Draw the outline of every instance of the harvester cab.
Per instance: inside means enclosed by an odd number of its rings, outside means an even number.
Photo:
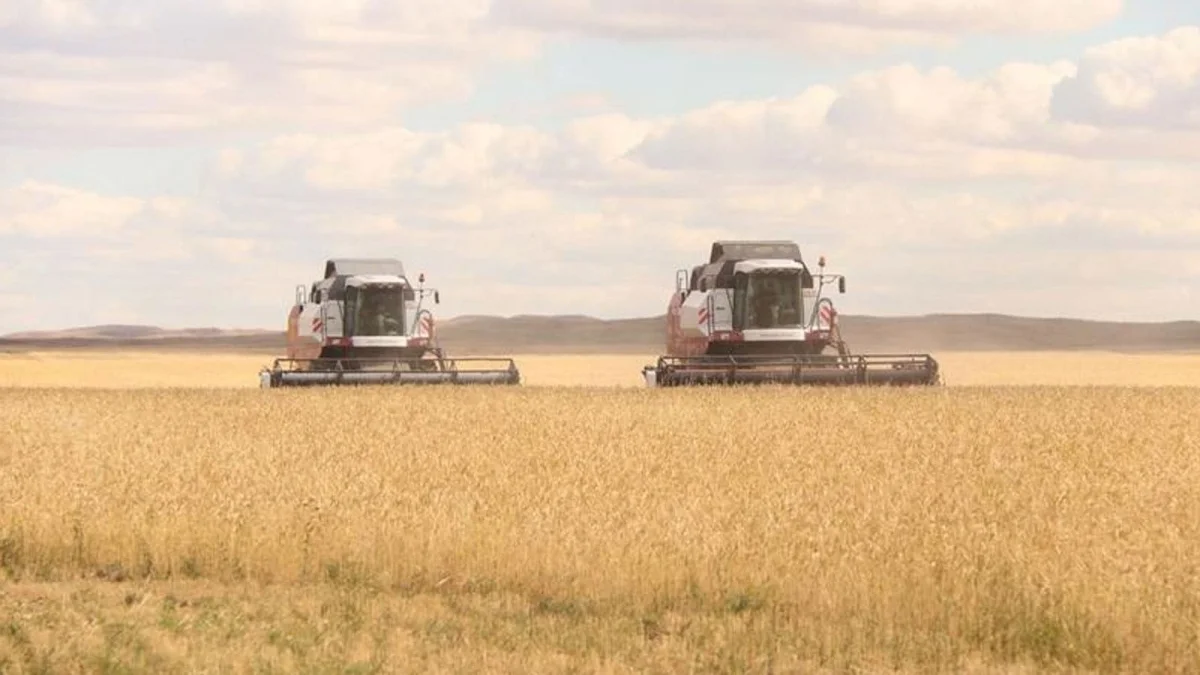
[[[846,279],[842,275],[825,273],[825,257],[819,258],[817,274],[812,273],[794,242],[787,241],[714,241],[708,263],[677,272],[676,289],[668,306],[666,338],[667,353],[642,371],[648,386],[672,386],[694,384],[780,383],[841,385],[862,384],[932,384],[938,381],[937,363],[927,354],[881,355],[853,355],[840,334],[837,310],[825,289],[834,283],[839,293],[846,293]],[[832,346],[836,354],[824,353]]]
[[[259,374],[262,387],[352,384],[416,384],[420,383],[519,384],[519,373],[512,359],[483,358],[448,358],[437,342],[434,316],[426,301],[440,305],[440,291],[425,287],[425,273],[419,274],[417,286],[411,284],[400,261],[393,259],[331,259],[326,262],[325,277],[307,286],[297,286],[295,301],[287,319],[287,355]]]

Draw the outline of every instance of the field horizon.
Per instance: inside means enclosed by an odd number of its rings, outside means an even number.
[[[935,314],[923,316],[882,317],[841,315],[843,335],[853,351],[956,352],[979,351],[1111,351],[1132,353],[1167,352],[1200,352],[1200,321],[1176,321],[1148,323],[1025,317],[1000,314]],[[666,346],[664,316],[606,320],[583,316],[463,316],[439,321],[438,339],[451,355],[657,353]],[[208,328],[165,329],[153,326],[117,324],[44,331],[26,331],[0,336],[0,352],[81,349],[188,351],[268,354],[282,354],[286,346],[283,330]]]

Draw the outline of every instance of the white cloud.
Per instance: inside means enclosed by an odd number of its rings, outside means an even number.
[[[1200,126],[1193,130],[1171,123],[1196,117],[1196,97],[1179,95],[1162,99],[1155,116],[1143,129],[1132,129],[1101,110],[1087,119],[1065,115],[1061,97],[1072,95],[1083,77],[1094,77],[1096,54],[1126,53],[1134,64],[1145,60],[1138,50],[1118,50],[1108,45],[1089,53],[1081,67],[1066,61],[1049,64],[1009,63],[979,78],[966,78],[946,66],[923,71],[906,64],[857,75],[837,89],[815,86],[790,99],[720,103],[684,116],[650,134],[632,153],[656,169],[747,174],[761,179],[803,175],[853,179],[868,171],[872,176],[906,180],[1051,176],[1065,172],[1091,174],[1105,167],[1094,160],[1194,161],[1200,154]],[[1141,86],[1176,91],[1189,76],[1182,66],[1146,69]],[[1179,43],[1178,32],[1161,39]],[[1110,69],[1126,67],[1112,62]]]
[[[430,195],[451,187],[481,186],[485,182],[504,181],[509,175],[523,175],[540,165],[550,139],[530,128],[505,127],[494,124],[466,124],[450,132],[420,133],[393,127],[369,133],[329,135],[296,134],[277,138],[256,147],[251,157],[242,152],[224,154],[219,163],[220,174],[227,180],[268,180],[291,179],[316,190],[379,190],[404,183],[430,189]]]
[[[67,237],[76,235],[105,236],[122,231],[134,217],[147,208],[147,204],[138,199],[123,197],[107,197],[67,187],[30,182],[0,192],[0,234],[17,235],[36,238],[53,237]]]
[[[1163,35],[1126,38],[1088,50],[1081,61],[1078,75],[1060,83],[1055,93],[1054,108],[1057,117],[1085,124],[1097,124],[1161,129],[1168,128],[1200,130],[1200,26],[1184,26]]]
[[[1152,300],[1171,296],[1190,270],[1184,251],[1200,247],[1200,167],[1171,163],[1199,146],[1170,128],[1143,132],[1134,144],[1128,130],[1093,121],[1087,125],[1055,118],[1054,91],[1083,70],[1072,62],[1012,63],[973,79],[943,67],[926,71],[900,66],[864,73],[837,86],[815,86],[792,98],[721,102],[672,118],[639,119],[611,112],[577,119],[554,131],[470,123],[443,133],[391,128],[363,134],[295,134],[243,150],[237,162],[227,160],[221,188],[231,208],[253,218],[266,218],[262,196],[304,211],[291,219],[298,238],[314,233],[306,254],[314,260],[334,252],[391,251],[432,272],[450,299],[444,312],[646,314],[660,311],[675,268],[696,264],[716,237],[795,238],[811,257],[825,252],[836,267],[854,277],[856,293],[843,300],[852,312],[920,312],[996,299],[974,309],[1052,314],[1081,286],[1116,298],[1138,287],[1151,301],[1111,312],[1172,314],[1175,309]],[[1117,250],[1139,260],[1159,254],[1172,265],[1161,277],[1096,276],[1121,258]],[[582,305],[583,285],[641,288]],[[1052,285],[1050,292],[1002,291],[1014,284]]]
[[[6,312],[11,314],[19,312],[23,312],[36,307],[35,300],[33,296],[26,294],[17,294],[4,292],[0,292],[0,308]]]
[[[304,283],[315,264],[294,265],[293,243],[277,220],[266,234],[253,220],[234,221],[217,207],[186,198],[118,196],[41,183],[28,183],[0,191],[0,281],[21,279],[21,287],[34,290],[28,293],[0,294],[0,308],[21,309],[35,298],[39,312],[20,319],[12,330],[122,321],[190,326],[283,325],[293,282]]]
[[[166,197],[149,198],[107,195],[54,184],[26,182],[0,192],[0,236],[20,243],[23,254],[35,255],[40,251],[70,249],[82,260],[105,260],[113,263],[180,260],[192,261],[207,251],[225,260],[241,260],[258,245],[254,240],[230,236],[238,228],[213,208],[189,199]]]
[[[32,78],[8,120],[75,125],[77,112],[63,113],[86,95],[93,129],[122,129],[135,98],[187,71],[159,102],[158,129],[236,128],[241,123],[279,123],[275,136],[214,151],[206,197],[162,198],[104,193],[31,180],[0,190],[0,242],[23,252],[10,268],[23,277],[60,284],[63,299],[98,291],[120,295],[122,309],[154,317],[155,324],[281,325],[294,284],[315,280],[325,258],[340,255],[396,255],[443,290],[442,313],[583,313],[609,317],[663,312],[675,270],[701,262],[712,239],[794,238],[810,258],[823,254],[853,281],[841,306],[850,313],[997,311],[1043,314],[1090,312],[1121,318],[1166,318],[1200,279],[1193,251],[1200,250],[1200,131],[1194,124],[1196,77],[1193,30],[1100,46],[1071,61],[1006,64],[980,76],[900,64],[772,99],[719,101],[674,117],[640,118],[610,109],[570,120],[557,129],[474,122],[435,132],[405,127],[391,118],[392,94],[381,73],[355,70],[343,60],[400,39],[397,16],[375,16],[372,3],[231,2],[230,28],[273,17],[286,27],[260,58],[217,59],[184,39],[169,61],[153,62],[132,55],[100,59],[86,50],[103,6],[86,4],[94,19],[52,20],[27,12],[0,29],[30,40],[66,31],[82,37],[76,54],[28,54],[0,69],[0,94],[22,77],[78,59],[54,81]],[[487,23],[481,5],[455,0],[412,19],[432,48],[445,48],[447,68],[462,54],[484,54],[456,41],[462,17]],[[973,3],[872,4],[910,28],[923,16],[998,31],[1005,22]],[[322,88],[356,90],[360,95],[342,115],[322,103]],[[124,17],[129,34],[171,19],[157,9]],[[308,91],[284,95],[318,61],[337,77],[311,79]],[[264,73],[285,73],[292,80],[260,91],[246,88]],[[711,1],[695,6],[694,21],[708,20],[729,8]],[[317,119],[339,128],[290,128]],[[418,72],[398,51],[392,66]],[[205,299],[180,306],[180,295]],[[66,260],[47,274],[43,263]],[[1018,15],[1034,5],[1012,5]]]
[[[220,259],[229,262],[243,263],[252,262],[254,253],[266,247],[260,246],[260,242],[250,238],[242,237],[204,237],[197,242],[201,248],[214,254]]]
[[[93,28],[98,22],[95,16],[81,0],[9,0],[0,6],[0,28],[15,26],[46,33],[61,33]]]
[[[683,39],[722,42],[737,40],[783,44],[790,48],[815,51],[871,52],[892,44],[948,44],[971,34],[1017,34],[1084,31],[1116,18],[1123,6],[1122,0],[696,0],[685,3],[648,3],[641,0],[496,0],[493,12],[498,21],[552,31],[646,39]]]
[[[407,0],[402,3],[289,0],[229,0],[223,3],[198,3],[182,0],[143,0],[79,3],[66,0],[21,0],[0,14],[0,144],[60,143],[65,132],[74,144],[87,141],[122,142],[154,140],[185,132],[267,130],[359,126],[394,120],[403,105],[464,95],[471,88],[473,72],[486,63],[531,57],[538,43],[529,32],[487,26],[487,0]]]
[[[722,42],[770,39],[813,50],[873,51],[890,42],[942,44],[969,34],[1083,30],[1115,17],[1122,0],[797,0],[708,0],[674,5],[627,0],[268,0],[224,0],[208,3],[179,0],[8,0],[0,5],[0,145],[155,143],[200,133],[299,130],[364,130],[397,122],[403,109],[416,103],[461,98],[470,92],[479,68],[536,55],[544,32],[565,29],[595,34],[631,34],[646,37],[702,37]],[[606,108],[604,92],[591,92],[584,98],[564,104]]]
[[[1056,83],[1075,71],[1071,63],[1044,65],[1015,63],[1003,66],[980,80],[966,80],[950,68],[942,67],[923,72],[907,64],[853,78],[829,108],[827,121],[832,126],[861,135],[915,134],[927,138],[997,142],[1009,140],[1048,120],[1049,114],[1047,103]]]

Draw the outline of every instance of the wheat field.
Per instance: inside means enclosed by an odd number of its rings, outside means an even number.
[[[53,387],[64,357],[0,392],[0,658],[0,672],[971,672],[1200,673],[1200,387],[1150,386],[1182,383],[1180,363],[1161,369],[1178,380],[1128,386],[951,387],[915,390],[800,390],[785,388],[674,390],[580,386],[276,391],[249,390],[205,358],[189,356],[126,388],[96,389],[104,372],[94,355],[78,388]],[[574,363],[575,377],[608,370],[637,358],[545,357],[518,363]],[[168,378],[189,370],[209,378],[206,389],[173,388]],[[1130,368],[1117,359],[1104,371],[1111,377]],[[1059,383],[1090,384],[1068,370]],[[16,383],[7,362],[0,383]]]

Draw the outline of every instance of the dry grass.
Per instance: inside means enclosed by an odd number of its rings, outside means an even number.
[[[1184,673],[1200,670],[1200,496],[1200,389],[1026,389],[669,391],[542,388],[298,391],[0,390],[0,579],[0,669],[22,672],[128,667],[141,672],[243,672],[279,670],[593,672],[1035,671]]]
[[[163,387],[250,388],[258,387],[257,372],[272,359],[261,355],[161,353],[152,352],[83,350],[0,355],[0,386],[32,387],[117,388]],[[1200,354],[1125,354],[1101,352],[940,352],[936,354],[948,386],[1013,385],[1200,386]],[[514,355],[525,385],[537,386],[643,386],[641,367],[653,363],[657,355],[590,354],[582,355]]]

